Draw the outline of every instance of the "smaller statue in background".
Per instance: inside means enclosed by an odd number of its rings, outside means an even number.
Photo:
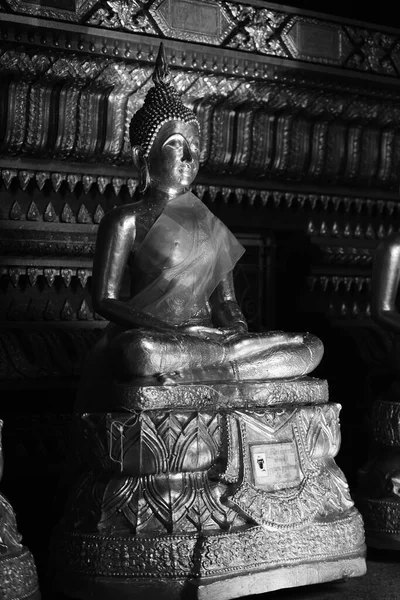
[[[396,233],[390,236],[378,246],[373,264],[371,309],[372,319],[386,331],[389,343],[388,364],[391,373],[381,397],[376,399],[371,410],[371,438],[373,445],[369,462],[359,472],[359,507],[364,517],[368,544],[379,548],[400,549],[400,344],[400,324],[399,297],[400,275],[400,234]]]
[[[14,512],[8,500],[0,493],[0,598],[6,600],[40,600],[36,571],[33,559],[30,553],[21,543],[22,537],[18,532],[16,520]],[[3,461],[1,437],[1,432],[3,423],[0,419],[0,482],[3,474]]]
[[[392,333],[400,334],[400,312],[397,304],[400,281],[400,232],[392,235],[378,246],[373,266],[372,283],[372,296],[371,309],[373,319],[383,328]]]
[[[13,510],[10,504],[4,496],[0,494],[0,558],[7,554],[11,554],[20,551],[22,548],[21,542],[22,536],[18,533],[15,515]],[[2,454],[1,437],[0,440],[0,482],[3,474],[3,468],[4,462]],[[1,429],[2,423],[0,420],[0,437],[1,435]]]

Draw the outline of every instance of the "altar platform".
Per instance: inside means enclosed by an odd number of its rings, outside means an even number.
[[[327,381],[305,378],[275,381],[168,386],[117,386],[110,398],[109,413],[83,413],[78,420],[76,438],[78,476],[71,490],[63,518],[53,533],[51,569],[54,575],[54,590],[76,598],[100,600],[142,598],[154,595],[168,599],[226,600],[288,588],[358,577],[365,573],[363,520],[354,507],[344,475],[333,460],[340,446],[339,404],[328,401]]]
[[[349,579],[345,581],[338,581],[281,590],[265,594],[247,596],[245,600],[400,600],[400,554],[396,552],[369,549],[367,557],[367,572],[365,576]],[[56,596],[44,593],[42,596],[43,600],[70,600],[65,596]]]

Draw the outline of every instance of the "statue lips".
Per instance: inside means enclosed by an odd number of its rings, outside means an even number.
[[[187,179],[188,183],[191,183],[194,178],[194,170],[195,172],[194,165],[187,164],[189,165],[184,165],[179,168],[179,172],[182,176],[182,179]]]

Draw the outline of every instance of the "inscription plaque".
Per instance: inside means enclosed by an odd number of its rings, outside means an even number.
[[[298,486],[301,481],[301,474],[298,461],[297,450],[294,442],[288,441],[289,442],[262,444],[255,444],[250,446],[251,462],[255,486],[269,491]]]
[[[170,21],[178,29],[185,31],[190,31],[193,33],[202,33],[214,35],[218,35],[220,31],[220,14],[219,7],[206,4],[202,6],[185,0],[181,0],[170,4]]]
[[[342,34],[339,28],[331,25],[311,21],[304,20],[297,21],[285,31],[283,37],[295,57],[299,59],[317,59],[328,62],[335,63],[339,63],[342,56]]]
[[[153,17],[164,34],[189,41],[194,41],[206,43],[219,44],[223,41],[233,28],[235,24],[221,5],[212,0],[158,0],[150,7],[150,11]]]
[[[5,0],[15,12],[25,14],[42,17],[55,19],[66,20],[72,22],[77,22],[82,20],[85,16],[98,2],[98,0]]]

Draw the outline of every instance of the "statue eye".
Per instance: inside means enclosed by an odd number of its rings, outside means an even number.
[[[183,141],[177,137],[174,137],[166,141],[165,146],[171,147],[177,149],[181,148],[183,144]]]

